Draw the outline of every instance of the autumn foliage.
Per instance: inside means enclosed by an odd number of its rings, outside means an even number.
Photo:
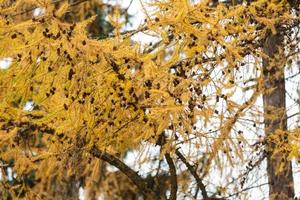
[[[85,18],[83,9],[97,7],[103,9],[105,4],[97,1],[64,1],[0,0],[0,58],[12,58],[12,64],[6,69],[0,69],[0,158],[2,171],[0,181],[0,194],[6,199],[62,199],[78,192],[80,186],[93,196],[105,194],[107,199],[132,199],[142,196],[149,199],[226,199],[230,198],[249,199],[248,189],[254,179],[266,157],[278,154],[282,162],[273,174],[280,173],[291,160],[299,158],[299,128],[287,129],[280,126],[266,135],[263,130],[265,121],[287,120],[286,110],[275,106],[266,113],[262,108],[261,97],[276,91],[276,86],[268,87],[266,80],[279,80],[285,70],[296,74],[295,67],[299,62],[299,2],[283,0],[232,1],[218,2],[206,0],[197,2],[178,0],[151,1],[143,4],[146,14],[146,21],[134,30],[122,30],[126,21],[121,5],[110,6],[110,12],[106,13],[110,24],[104,32],[93,28],[100,13],[92,12]],[[142,166],[137,173],[123,161],[130,152],[137,152],[136,165],[143,166],[150,163],[150,172],[144,173]],[[145,46],[131,38],[140,33],[152,35],[157,39]],[[110,191],[121,182],[128,183],[122,193]],[[106,172],[104,160],[121,171],[113,173]],[[271,48],[265,48],[274,35],[281,40]],[[43,15],[32,16],[32,10],[43,7]],[[12,179],[5,172],[9,167],[15,175]],[[29,102],[32,106],[29,110],[24,108]],[[150,148],[160,148],[156,153]],[[216,180],[216,173],[221,179]]]

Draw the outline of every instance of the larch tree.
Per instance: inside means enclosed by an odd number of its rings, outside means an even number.
[[[101,195],[108,199],[200,199],[211,200],[251,198],[253,189],[267,195],[271,199],[293,199],[295,194],[291,161],[299,159],[299,130],[296,123],[289,130],[286,121],[298,115],[287,116],[285,74],[291,74],[290,78],[299,82],[299,0],[248,0],[212,1],[168,0],[148,1],[142,4],[146,17],[146,21],[134,30],[124,30],[126,18],[120,5],[112,6],[108,16],[110,26],[104,31],[97,21],[103,19],[98,8],[103,3],[98,1],[68,1],[0,0],[0,59],[8,58],[12,60],[10,67],[0,70],[0,155],[1,164],[0,193],[6,199],[59,199],[50,192],[61,185],[71,186],[75,191],[62,190],[61,198],[73,198],[71,193],[77,192],[80,186],[91,193],[91,199]],[[158,41],[143,45],[131,38],[141,33],[153,36]],[[32,12],[33,8],[43,8],[43,13],[34,17],[30,15],[20,19],[20,14]],[[81,10],[91,3],[96,10],[83,17]],[[108,169],[104,162],[118,169],[112,173],[102,173]],[[8,165],[13,174],[7,176]],[[31,104],[31,109],[25,109],[27,104]]]
[[[78,199],[78,188],[84,184],[85,179],[93,179],[86,182],[94,184],[85,185],[85,194],[90,199],[96,199],[99,194],[99,185],[103,184],[113,178],[113,174],[106,173],[104,162],[94,161],[89,168],[99,168],[99,175],[97,176],[90,177],[91,170],[87,170],[84,176],[80,177],[68,176],[64,176],[62,181],[56,181],[57,177],[55,175],[50,181],[56,183],[42,189],[43,193],[39,197],[45,199],[45,195],[50,199]],[[87,33],[90,38],[106,38],[113,30],[113,26],[104,18],[113,11],[114,7],[112,4],[95,1],[70,1],[68,12],[60,17],[59,20],[72,24],[86,19],[96,14],[95,20],[87,26]],[[14,164],[14,159],[10,159],[9,163],[4,161],[2,174],[4,177],[6,184],[9,183],[13,187],[16,185],[20,185],[20,181],[24,181],[26,185],[28,185],[33,188],[40,179],[36,182],[35,171],[34,169],[28,174],[24,175],[24,180],[19,180],[19,178],[12,175],[16,173],[10,169]],[[21,4],[13,16],[15,24],[28,20],[32,20],[33,17],[37,17],[45,12],[44,8],[39,5],[27,3],[28,4]],[[122,15],[125,19],[125,22],[128,23],[128,19],[131,17],[127,12],[128,7],[122,10]],[[53,5],[58,9],[65,2],[63,1],[52,1]],[[12,198],[9,193],[5,193],[6,189],[2,188],[4,192],[0,195],[8,199]],[[43,143],[37,142],[36,147],[40,148],[44,147]],[[15,1],[6,1],[6,6],[13,4]],[[23,189],[17,192],[20,196],[24,195]],[[40,141],[43,135],[38,135]],[[122,184],[127,184],[123,180]],[[39,187],[43,184],[39,184]],[[30,106],[30,101],[28,105]],[[110,178],[105,178],[107,176]]]

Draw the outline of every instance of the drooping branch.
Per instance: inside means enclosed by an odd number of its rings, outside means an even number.
[[[98,149],[98,148],[94,146],[90,151],[90,152],[93,156],[98,158],[102,160],[107,162],[113,166],[117,168],[129,178],[145,196],[151,199],[155,199],[155,194],[144,179],[138,175],[138,173],[133,170],[123,162],[116,157],[108,153]]]
[[[177,179],[176,168],[174,163],[169,153],[166,153],[165,156],[167,162],[169,167],[171,183],[171,187],[170,200],[176,200],[177,196],[177,188],[178,190]]]

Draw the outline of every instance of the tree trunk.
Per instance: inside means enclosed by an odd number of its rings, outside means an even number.
[[[270,58],[263,58],[263,64],[264,84],[265,90],[263,96],[265,123],[265,132],[266,138],[272,134],[281,134],[278,130],[285,131],[287,130],[286,104],[285,99],[285,87],[284,64],[284,57],[283,52],[278,52],[280,47],[283,51],[282,45],[283,37],[279,34],[275,34],[269,33],[269,35],[266,39],[264,45],[264,52]],[[291,162],[286,159],[288,154],[287,150],[279,153],[274,153],[274,150],[280,148],[279,145],[271,142],[267,142],[267,170],[269,185],[269,195],[270,199],[279,200],[294,199],[294,188]],[[288,136],[286,133],[279,136],[281,145],[287,144],[288,140]],[[273,90],[269,89],[273,88]]]

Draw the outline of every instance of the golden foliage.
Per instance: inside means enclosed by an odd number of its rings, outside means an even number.
[[[72,6],[66,3],[59,4],[59,8],[51,1],[39,1],[17,0],[10,3],[1,0],[0,15],[0,58],[12,57],[13,61],[8,69],[0,70],[0,136],[1,160],[15,159],[14,169],[17,174],[27,174],[34,170],[42,183],[51,185],[51,179],[62,180],[66,177],[59,169],[67,170],[67,177],[78,176],[91,166],[87,160],[91,159],[90,150],[93,146],[122,158],[128,150],[140,148],[145,143],[156,145],[162,134],[166,135],[166,142],[163,146],[162,154],[169,152],[173,155],[176,149],[183,145],[197,147],[208,154],[209,160],[204,171],[206,173],[216,165],[222,170],[226,161],[232,166],[250,161],[244,155],[244,149],[256,152],[262,149],[262,140],[254,134],[250,134],[259,145],[258,149],[253,148],[246,135],[238,130],[244,117],[259,123],[253,116],[260,120],[262,115],[255,112],[258,97],[265,92],[261,59],[268,56],[264,54],[262,43],[269,34],[284,34],[299,22],[299,16],[293,15],[291,7],[284,1],[275,1],[261,0],[230,6],[221,3],[213,8],[207,0],[196,4],[186,0],[168,0],[151,2],[152,12],[146,14],[150,17],[141,27],[141,31],[153,34],[162,39],[155,48],[143,47],[138,43],[132,41],[131,36],[136,32],[121,33],[122,24],[119,20],[120,11],[117,7],[110,19],[115,28],[115,36],[97,40],[89,38],[85,28],[95,21],[95,16],[70,23],[62,19]],[[28,7],[45,7],[45,13],[40,16],[19,20],[17,14]],[[296,143],[275,151],[291,151],[291,158],[299,154],[298,136],[293,136]],[[33,111],[24,111],[24,106],[29,101],[34,102]],[[245,89],[247,84],[252,79],[256,80],[250,91]],[[287,47],[293,42],[287,39],[284,42]],[[271,137],[272,142],[281,141]],[[285,67],[285,62],[278,67]]]

